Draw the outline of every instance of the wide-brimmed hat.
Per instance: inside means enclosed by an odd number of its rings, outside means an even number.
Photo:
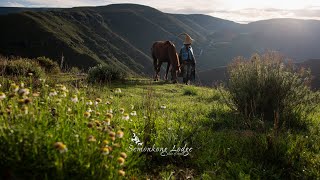
[[[184,44],[193,44],[191,43],[195,40],[191,38],[190,35],[189,35],[186,33],[182,33],[177,36],[185,35],[185,39],[183,43]]]

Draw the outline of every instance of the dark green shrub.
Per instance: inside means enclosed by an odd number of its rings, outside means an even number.
[[[194,87],[188,86],[190,87],[185,87],[183,90],[183,92],[184,90],[183,95],[192,96],[196,96],[198,93],[197,89]]]
[[[88,81],[92,83],[109,83],[113,81],[118,81],[123,80],[128,77],[128,74],[124,71],[114,66],[113,67],[105,65],[100,64],[96,66],[89,69],[88,74]]]
[[[254,55],[248,60],[241,58],[237,58],[228,68],[229,78],[228,85],[231,101],[230,107],[235,109],[249,119],[262,119],[266,122],[274,122],[275,127],[286,124],[292,126],[301,125],[301,120],[306,118],[314,109],[319,101],[319,94],[312,92],[309,87],[311,79],[310,71],[303,69],[297,69],[294,65],[287,63],[283,57],[275,53],[269,53],[262,55]]]
[[[46,73],[55,74],[56,74],[60,72],[60,69],[58,63],[48,58],[44,57],[39,57],[35,59],[36,63],[37,61],[39,65],[44,69]]]
[[[28,76],[32,75],[34,77],[40,77],[44,75],[44,72],[41,67],[38,63],[32,60],[28,59],[24,59],[20,58],[21,59],[13,60],[5,60],[1,62],[0,63],[0,73],[5,76],[5,75],[12,76]]]

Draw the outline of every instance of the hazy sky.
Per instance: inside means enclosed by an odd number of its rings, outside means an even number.
[[[320,0],[259,0],[191,0],[126,0],[128,1],[122,0],[0,0],[0,6],[5,7],[59,7],[91,6],[98,6],[119,3],[132,3],[148,5],[158,9],[164,12],[175,13],[185,13],[183,14],[197,13],[206,14],[225,19],[232,20],[238,22],[249,22],[263,19],[278,18],[290,18],[313,19],[320,20]]]

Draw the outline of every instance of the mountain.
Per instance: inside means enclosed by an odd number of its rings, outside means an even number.
[[[175,44],[178,51],[182,45],[182,39],[176,36],[183,32],[187,32],[195,41],[193,46],[198,64],[198,70],[204,72],[222,66],[226,66],[234,57],[239,56],[247,57],[256,52],[263,52],[269,50],[275,50],[298,62],[308,59],[316,59],[320,57],[320,53],[317,49],[320,45],[320,37],[317,32],[320,32],[320,21],[310,20],[282,19],[276,19],[260,21],[247,24],[241,24],[205,15],[197,14],[186,15],[165,13],[151,7],[134,4],[113,4],[113,5],[94,7],[82,7],[59,9],[50,9],[0,8],[0,22],[2,26],[0,30],[0,54],[33,57],[45,55],[55,60],[59,61],[63,55],[68,66],[76,66],[86,69],[99,63],[117,66],[131,73],[144,74],[153,74],[153,69],[150,54],[150,48],[153,42],[159,40],[172,40]]]

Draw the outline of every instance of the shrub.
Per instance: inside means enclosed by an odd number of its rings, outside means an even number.
[[[41,77],[44,73],[44,71],[43,71],[38,63],[29,59],[25,59],[19,58],[21,59],[13,60],[5,60],[1,62],[0,63],[0,71],[2,75],[17,76],[26,76],[30,75],[31,72],[34,77]]]
[[[44,57],[39,57],[35,59],[36,63],[37,61],[39,65],[44,69],[46,73],[56,74],[60,72],[60,69],[58,63],[50,59],[43,56]]]
[[[311,79],[310,71],[303,69],[298,69],[293,65],[285,61],[285,58],[275,53],[268,53],[261,56],[257,54],[253,55],[249,60],[239,57],[228,67],[229,78],[228,85],[231,101],[230,107],[234,108],[249,119],[262,119],[266,122],[274,122],[275,126],[287,124],[288,125],[299,125],[293,123],[301,123],[301,119],[306,118],[314,109],[319,100],[319,94],[311,91],[309,86]]]
[[[92,83],[104,83],[108,82],[115,81],[123,80],[128,77],[128,74],[124,71],[115,66],[113,67],[105,65],[100,64],[96,66],[89,69],[88,74],[88,81]]]
[[[190,87],[186,87],[182,90],[184,91],[183,94],[184,95],[192,96],[196,96],[198,93],[197,89],[194,87],[188,86]]]

